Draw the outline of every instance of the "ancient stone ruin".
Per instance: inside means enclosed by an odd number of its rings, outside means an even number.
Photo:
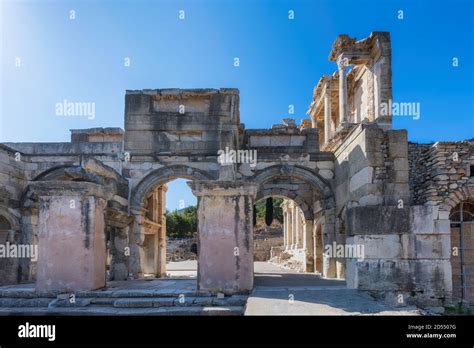
[[[390,303],[405,303],[423,306],[441,306],[454,301],[472,302],[474,298],[474,234],[472,222],[474,210],[474,141],[417,144],[408,142],[407,131],[392,129],[392,92],[391,49],[389,32],[375,32],[360,41],[341,34],[333,44],[329,59],[337,64],[337,71],[321,78],[313,92],[307,118],[298,123],[289,118],[269,129],[246,129],[240,119],[238,90],[229,88],[213,89],[126,90],[124,128],[72,129],[70,143],[0,143],[0,244],[7,246],[38,246],[37,257],[0,257],[0,284],[34,283],[37,291],[85,291],[106,287],[106,268],[111,280],[137,279],[149,274],[159,277],[166,275],[165,195],[167,182],[177,178],[188,179],[193,193],[198,199],[198,289],[212,292],[239,293],[251,290],[254,284],[253,206],[256,201],[269,197],[284,197],[284,251],[307,272],[316,272],[327,278],[344,278],[348,287],[370,292]]]

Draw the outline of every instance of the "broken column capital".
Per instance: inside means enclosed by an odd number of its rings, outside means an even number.
[[[349,59],[346,55],[342,54],[337,58],[336,63],[337,65],[339,70],[344,70],[348,65],[349,67]]]

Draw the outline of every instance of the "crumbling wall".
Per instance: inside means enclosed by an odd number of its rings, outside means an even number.
[[[197,260],[197,252],[198,238],[186,238],[184,239],[168,239],[166,243],[166,262],[174,261]]]
[[[283,247],[284,242],[283,237],[283,228],[282,224],[277,221],[274,221],[271,227],[263,226],[258,226],[258,225],[254,227],[254,261],[266,261],[270,260],[271,256],[271,252],[272,248]]]
[[[439,142],[432,144],[421,144],[409,143],[410,173],[410,188],[413,198],[414,203],[419,204],[426,204],[439,205],[447,198],[451,192],[463,187],[471,182],[474,173],[471,173],[471,168],[474,164],[474,141],[464,141],[462,142]]]

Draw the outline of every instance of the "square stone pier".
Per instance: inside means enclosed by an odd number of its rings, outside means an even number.
[[[216,292],[232,293],[247,292],[253,288],[253,226],[252,222],[254,198],[257,192],[257,185],[252,183],[237,181],[195,181],[188,183],[194,193],[198,198],[198,235],[199,241],[198,264],[198,289]]]
[[[49,181],[47,182],[38,182],[31,184],[39,200],[38,219],[38,253],[36,291],[43,291],[53,290],[66,291],[92,290],[105,287],[106,281],[106,251],[104,227],[104,210],[107,205],[102,187],[96,184],[87,182]]]

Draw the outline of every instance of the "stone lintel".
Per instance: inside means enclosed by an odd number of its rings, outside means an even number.
[[[63,181],[55,180],[51,180],[53,181],[34,182],[29,185],[30,190],[34,191],[37,196],[72,196],[76,195],[83,196],[92,196],[105,199],[106,197],[104,190],[102,186],[94,183],[86,182]]]
[[[231,95],[239,95],[239,90],[236,88],[221,88],[217,89],[211,88],[182,89],[176,88],[166,88],[164,89],[154,89],[132,90],[126,90],[126,94],[143,94],[159,96],[171,96],[182,97],[203,97],[212,95],[216,94]]]
[[[255,197],[257,192],[258,186],[256,183],[237,180],[238,181],[196,181],[188,182],[189,187],[192,189],[194,195],[198,196],[236,196],[249,195]]]

